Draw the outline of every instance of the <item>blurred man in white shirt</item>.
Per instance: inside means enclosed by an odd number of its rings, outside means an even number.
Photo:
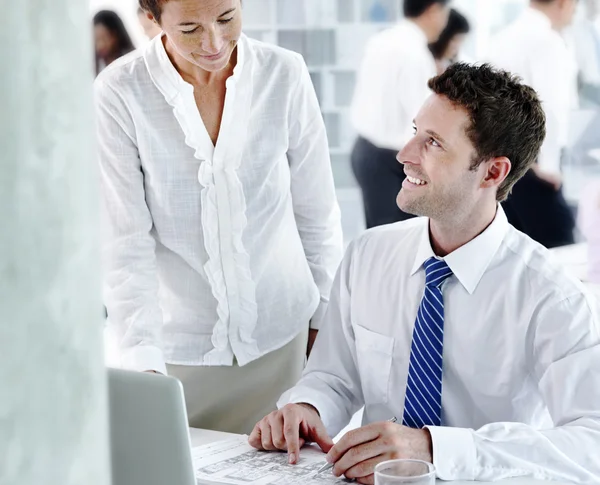
[[[406,219],[412,217],[400,210],[394,201],[405,177],[395,158],[397,153],[410,137],[413,117],[430,93],[427,87],[428,80],[436,75],[437,70],[434,58],[428,48],[428,44],[436,41],[447,24],[449,13],[448,0],[404,0],[404,14],[406,18],[396,26],[377,34],[368,43],[359,73],[352,106],[352,123],[358,135],[351,157],[353,170],[362,191],[367,227],[373,227]]]
[[[600,439],[600,302],[553,260],[548,250],[508,224],[500,203],[535,161],[545,136],[545,117],[537,94],[507,73],[484,66],[456,64],[429,83],[433,93],[415,118],[414,136],[397,156],[408,176],[396,200],[403,210],[423,217],[368,231],[350,245],[334,282],[328,311],[302,380],[279,400],[280,409],[258,422],[249,440],[255,448],[288,450],[290,463],[296,463],[302,442],[315,441],[324,450],[336,476],[343,475],[364,484],[372,484],[374,467],[384,460],[400,458],[433,462],[439,479],[489,481],[519,476],[584,483],[600,482],[600,463],[597,458]],[[346,434],[334,447],[331,440],[361,406],[365,406],[363,427]],[[399,424],[387,420],[397,416]]]
[[[578,0],[533,0],[519,18],[496,36],[492,43],[490,59],[493,64],[520,76],[525,82],[537,91],[542,101],[547,119],[547,136],[541,150],[538,162],[533,168],[516,186],[504,207],[510,223],[547,247],[554,247],[573,243],[574,217],[562,194],[561,155],[567,143],[570,113],[576,104],[576,83],[577,69],[575,60],[560,32],[572,22]]]
[[[154,21],[151,15],[149,16],[147,12],[140,7],[138,9],[138,19],[146,37],[150,40],[154,39],[157,35],[161,34],[162,30],[158,24]]]
[[[600,102],[600,0],[586,0],[581,3],[580,13],[577,20],[569,30],[567,39],[571,44],[577,59],[580,102],[582,107],[597,107]]]

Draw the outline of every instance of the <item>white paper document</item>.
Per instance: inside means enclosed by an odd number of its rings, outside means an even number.
[[[248,444],[246,436],[197,447],[193,449],[193,459],[198,484],[209,485],[217,484],[240,485],[317,485],[348,484],[350,480],[335,478],[329,470],[317,475],[317,471],[325,462],[325,456],[317,447],[305,447],[301,449],[299,464],[289,466],[287,453],[267,452],[257,451]]]

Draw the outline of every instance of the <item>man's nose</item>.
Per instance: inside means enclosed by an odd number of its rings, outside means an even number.
[[[416,148],[416,144],[414,139],[412,139],[399,151],[396,157],[397,161],[403,165],[408,163],[413,164],[418,163],[419,156],[418,155],[418,151]]]

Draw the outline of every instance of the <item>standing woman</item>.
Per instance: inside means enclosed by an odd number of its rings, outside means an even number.
[[[342,254],[342,235],[324,125],[308,70],[300,55],[243,36],[241,0],[142,0],[141,6],[163,31],[147,48],[110,67],[97,79],[95,87],[99,133],[101,188],[106,215],[105,270],[105,299],[110,327],[117,336],[124,368],[172,374],[183,382],[191,426],[248,434],[267,409],[273,410],[281,392],[293,386],[301,375],[307,351],[307,338],[313,342],[328,302],[330,287]]]
[[[103,69],[122,56],[134,50],[134,46],[121,18],[115,12],[107,10],[101,10],[93,18],[96,61],[96,74],[99,74]]]

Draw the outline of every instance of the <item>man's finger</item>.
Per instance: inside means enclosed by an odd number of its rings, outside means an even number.
[[[261,441],[263,449],[267,451],[275,451],[276,449],[272,442],[271,429],[269,423],[265,421],[261,425],[261,430],[260,428],[261,436]]]
[[[343,473],[346,478],[351,479],[362,479],[373,475],[375,467],[385,459],[380,455],[375,457],[365,460],[355,465],[348,469]]]
[[[349,432],[336,444],[329,450],[326,458],[329,463],[335,463],[352,448],[367,442],[374,441],[380,434],[380,430],[378,426],[374,425],[369,425]]]
[[[279,450],[287,450],[286,441],[283,430],[284,426],[284,419],[281,413],[277,413],[270,416],[268,420],[270,425],[271,432],[273,445]]]
[[[301,447],[299,434],[300,420],[299,416],[293,412],[288,412],[283,414],[283,432],[285,441],[287,446],[289,461],[290,464],[297,464],[299,457],[300,447]]]
[[[260,422],[255,425],[255,426],[252,432],[249,437],[248,441],[251,446],[257,449],[262,449],[262,445],[260,427]]]
[[[359,483],[365,485],[374,485],[374,481],[375,479],[374,474],[367,477],[361,478],[356,481]]]
[[[381,455],[387,451],[386,447],[381,440],[375,440],[357,446],[349,450],[341,457],[336,461],[333,470],[334,476],[340,476],[345,475],[349,478],[359,478],[373,473],[374,465],[369,469],[362,469],[371,462],[369,461]],[[356,476],[350,477],[346,474],[353,468],[356,468],[355,473],[359,473]]]
[[[328,434],[326,429],[323,423],[319,419],[319,421],[314,431],[314,441],[317,443],[324,453],[328,453],[334,445],[333,441]]]

